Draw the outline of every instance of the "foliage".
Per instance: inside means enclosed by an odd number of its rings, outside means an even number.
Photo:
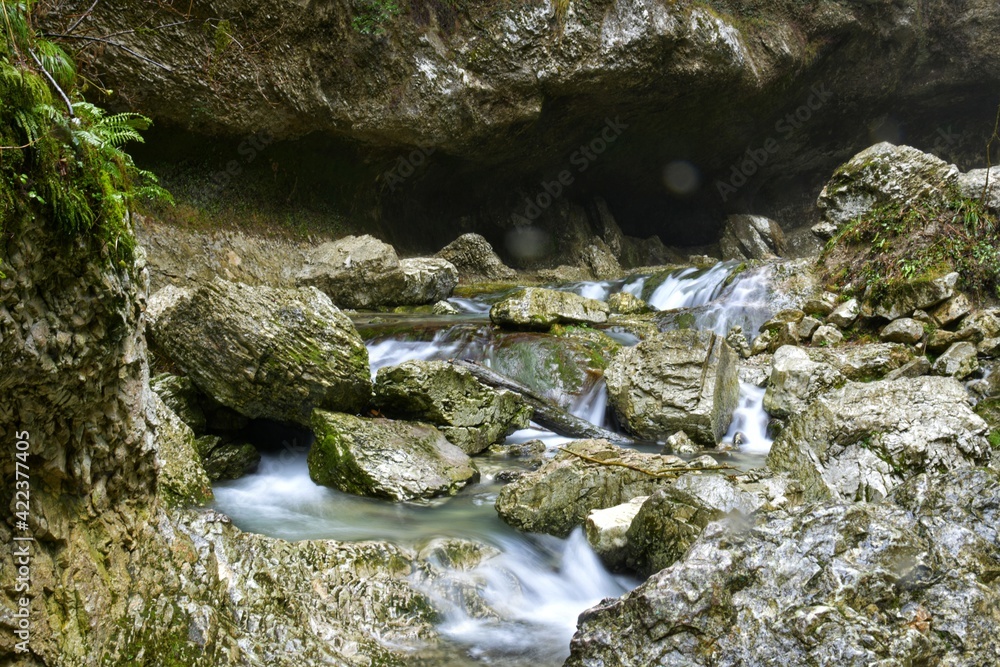
[[[960,276],[959,286],[977,296],[1000,296],[1000,227],[996,218],[979,201],[962,197],[953,188],[943,193],[931,193],[905,205],[889,204],[878,207],[850,223],[828,244],[824,254],[829,282],[848,286],[846,290],[873,304],[882,303],[891,298],[906,284],[931,279],[955,270]]]
[[[136,113],[108,114],[98,107],[82,100],[75,86],[75,68],[72,60],[57,44],[36,37],[31,25],[31,0],[12,2],[5,0],[0,3],[0,163],[0,234],[6,238],[8,222],[24,217],[42,216],[69,238],[82,238],[94,243],[101,254],[115,261],[129,261],[135,246],[128,213],[137,198],[150,196],[170,200],[151,173],[138,169],[122,147],[130,141],[143,141],[138,131],[149,126],[150,120]]]
[[[397,0],[356,0],[354,6],[356,13],[352,20],[352,27],[361,34],[379,36],[385,33],[384,25],[402,12]]]

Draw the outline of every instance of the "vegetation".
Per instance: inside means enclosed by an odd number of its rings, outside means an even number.
[[[882,303],[894,296],[907,284],[931,279],[952,271],[959,272],[961,288],[977,296],[1000,296],[1000,228],[997,220],[980,201],[964,198],[953,188],[942,196],[928,195],[906,205],[890,204],[878,207],[850,223],[828,243],[823,255],[830,283],[848,286],[847,290],[873,304]]]
[[[356,13],[352,20],[352,26],[357,32],[368,35],[380,36],[385,33],[385,24],[402,12],[398,0],[356,0],[353,4]]]
[[[0,184],[0,237],[6,238],[13,230],[8,228],[15,219],[40,216],[69,239],[84,239],[95,244],[95,250],[112,261],[125,262],[131,258],[135,245],[128,214],[137,198],[150,196],[170,199],[151,173],[138,169],[121,147],[129,141],[142,141],[138,130],[148,127],[150,120],[136,113],[109,114],[82,99],[73,61],[57,44],[37,37],[31,23],[32,0],[8,1],[0,2]]]

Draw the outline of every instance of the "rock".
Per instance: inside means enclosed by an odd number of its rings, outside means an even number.
[[[261,457],[257,449],[252,444],[245,444],[226,443],[214,445],[207,453],[202,454],[204,467],[212,481],[237,479],[256,470],[259,464]]]
[[[750,346],[750,355],[755,356],[768,352],[774,343],[773,336],[770,331],[764,331],[757,336],[752,342]]]
[[[155,341],[204,393],[247,417],[308,424],[313,407],[354,412],[367,406],[372,392],[367,350],[349,319],[332,304],[327,296],[313,288],[289,289],[245,286],[219,280],[203,286],[162,313],[152,331]]]
[[[887,374],[909,362],[917,356],[916,351],[910,346],[894,343],[872,343],[857,345],[846,345],[833,348],[805,348],[806,352],[813,361],[827,364],[835,368],[849,380],[866,382],[883,378]]]
[[[679,431],[667,438],[665,446],[662,453],[669,454],[692,454],[698,452],[701,448],[683,431]]]
[[[308,455],[310,476],[316,483],[336,488],[347,493],[399,501],[455,494],[465,484],[479,480],[478,470],[466,454],[446,440],[438,430],[428,424],[380,419],[366,419],[344,414],[316,410],[313,415],[312,426],[316,439]]]
[[[1000,215],[1000,167],[993,167],[989,169],[984,168],[971,170],[958,176],[957,180],[960,194],[964,197],[978,201],[982,200],[985,191],[985,205],[995,213]]]
[[[195,448],[193,431],[153,392],[150,397],[156,421],[153,425],[156,456],[157,480],[157,491],[168,505],[177,507],[203,505],[214,499],[211,483]]]
[[[754,215],[729,215],[726,220],[719,243],[721,249],[723,260],[747,260],[751,259],[764,260],[784,256],[787,252],[784,235],[778,223],[766,217]]]
[[[919,322],[910,318],[899,318],[889,323],[880,333],[880,341],[889,342],[911,345],[917,344],[924,337],[924,326]]]
[[[997,311],[984,309],[975,311],[967,316],[961,323],[960,329],[974,332],[975,337],[980,340],[1000,337],[1000,318],[997,317]]]
[[[965,378],[979,369],[976,346],[969,342],[958,342],[951,345],[933,364],[932,371],[933,375],[950,376],[960,380]]]
[[[296,279],[298,285],[316,287],[326,293],[337,306],[356,309],[429,304],[449,297],[458,281],[458,271],[449,261],[439,258],[419,258],[399,260],[393,247],[369,235],[359,237],[351,236],[321,245],[311,253],[307,262]]]
[[[460,236],[438,252],[436,256],[448,261],[456,268],[460,280],[465,283],[510,281],[516,279],[516,272],[504,264],[487,240],[479,234],[468,233]]]
[[[752,354],[752,349],[745,335],[742,327],[737,325],[730,328],[726,336],[726,341],[742,359],[748,359]]]
[[[933,310],[929,313],[940,327],[947,327],[970,313],[972,309],[972,305],[966,294],[958,293],[953,296]]]
[[[971,328],[967,328],[956,332],[943,329],[937,329],[931,332],[927,339],[926,350],[931,353],[938,354],[942,353],[956,343],[964,341],[976,341],[976,331]]]
[[[618,292],[613,294],[609,297],[607,302],[611,312],[613,313],[629,315],[647,313],[653,310],[647,303],[635,295],[625,292]]]
[[[938,158],[908,146],[897,146],[883,141],[860,152],[839,168],[820,193],[817,204],[822,213],[823,221],[812,229],[822,239],[830,239],[849,222],[866,214],[878,206],[909,203],[931,191],[944,192],[947,187],[957,182],[958,168]]]
[[[968,469],[950,472],[922,474],[897,489],[886,502],[877,504],[830,503],[756,515],[751,522],[739,516],[709,524],[680,560],[623,597],[608,599],[582,614],[566,667],[677,665],[883,665],[924,664],[993,665],[999,645],[995,630],[1000,621],[1000,591],[994,584],[997,563],[1000,479],[995,471]]]
[[[924,469],[949,470],[965,466],[985,464],[990,458],[989,446],[985,439],[986,424],[971,411],[964,388],[952,378],[921,377],[870,383],[851,383],[817,398],[806,411],[792,418],[775,441],[768,458],[768,467],[777,472],[785,471],[803,484],[807,500],[825,498],[876,501],[882,499],[897,485]]]
[[[843,335],[837,327],[829,325],[825,325],[818,328],[814,333],[811,341],[813,345],[822,346],[826,346],[837,345],[843,341]]]
[[[880,317],[891,320],[909,316],[917,309],[926,310],[931,308],[952,297],[955,293],[955,288],[959,277],[957,273],[953,272],[931,280],[919,280],[910,282],[903,285],[892,294],[874,307],[874,314]]]
[[[447,439],[468,454],[476,454],[501,441],[513,431],[527,427],[533,411],[519,395],[506,391],[493,389],[482,384],[466,370],[443,361],[410,361],[399,365],[381,368],[378,372],[375,384],[375,406],[387,417],[427,422],[436,426]]]
[[[600,439],[571,442],[554,458],[547,461],[539,470],[527,473],[501,490],[496,502],[497,512],[504,521],[522,531],[566,537],[576,527],[582,524],[592,510],[613,507],[639,496],[648,495],[670,481],[655,476],[686,469],[685,463],[677,457],[648,454],[622,448]]]
[[[708,507],[727,514],[735,512],[748,515],[762,509],[772,509],[779,496],[785,496],[796,485],[781,477],[768,477],[751,481],[748,475],[733,476],[724,474],[689,473],[680,476],[673,485],[674,488],[692,496]]]
[[[507,443],[492,445],[489,449],[490,454],[502,456],[506,458],[539,458],[548,449],[542,440],[534,439],[521,443]]]
[[[418,552],[418,558],[429,562],[436,567],[467,572],[474,570],[487,561],[500,555],[501,551],[492,546],[471,540],[455,538],[439,538],[432,539],[420,548]]]
[[[914,378],[929,374],[931,370],[931,365],[926,357],[920,356],[908,362],[902,366],[888,373],[884,379],[890,381],[905,378]]]
[[[819,317],[825,317],[831,313],[838,305],[837,301],[838,297],[836,293],[824,291],[817,296],[807,299],[803,304],[801,309],[808,315]]]
[[[791,346],[783,346],[775,352],[767,389],[764,398],[763,407],[773,417],[786,417],[800,413],[819,396],[832,389],[842,386],[847,380],[840,372],[828,364],[813,361],[803,349]]]
[[[827,322],[836,326],[841,329],[846,329],[851,327],[857,319],[860,313],[860,306],[857,300],[852,298],[842,303],[833,310],[827,317]]]
[[[490,311],[490,318],[493,323],[503,327],[546,330],[555,324],[604,324],[607,320],[609,309],[607,304],[593,299],[588,299],[569,292],[530,287],[518,290],[494,305]]]
[[[588,543],[604,564],[611,569],[619,569],[625,565],[625,548],[627,543],[626,534],[640,508],[649,496],[638,496],[625,503],[605,509],[592,510],[588,515],[584,524],[584,530]]]
[[[615,256],[602,239],[594,237],[591,243],[584,248],[581,253],[581,258],[583,262],[590,270],[595,278],[599,280],[619,278],[622,274],[622,268]]]
[[[181,301],[188,299],[192,293],[192,289],[184,287],[179,287],[171,285],[167,285],[154,293],[148,298],[145,312],[147,328],[151,329],[155,326],[158,319],[162,313],[171,308]]]
[[[205,432],[207,423],[206,417],[201,405],[204,398],[193,384],[189,378],[172,375],[168,373],[162,373],[150,379],[150,387],[176,415],[197,435]]]
[[[916,320],[917,322],[935,327],[937,326],[936,320],[925,311],[921,309],[916,309],[912,315],[912,319]]]
[[[819,320],[810,316],[806,316],[796,325],[796,338],[800,341],[809,341],[815,332],[823,323]]]
[[[655,334],[631,348],[623,348],[604,373],[610,402],[625,429],[645,439],[665,438],[679,430],[685,430],[695,442],[711,448],[719,442],[729,426],[739,396],[738,357],[725,340],[709,331],[680,330]]]
[[[446,300],[441,300],[433,304],[431,311],[434,315],[452,315],[459,314],[460,310]]]

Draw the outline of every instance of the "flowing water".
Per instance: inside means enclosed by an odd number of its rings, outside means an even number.
[[[557,666],[566,658],[578,615],[604,598],[620,596],[638,582],[606,572],[579,530],[566,539],[521,534],[500,521],[493,506],[501,485],[493,478],[497,472],[526,464],[492,455],[476,457],[483,479],[451,498],[419,503],[392,503],[349,495],[312,483],[306,462],[307,445],[285,443],[264,454],[257,473],[215,485],[216,507],[243,529],[287,539],[385,540],[419,549],[433,538],[462,538],[489,544],[501,552],[471,572],[447,571],[456,582],[472,582],[494,613],[484,618],[469,614],[456,593],[462,586],[437,585],[424,590],[441,612],[440,634],[458,647],[469,665],[489,664],[506,667]],[[545,369],[510,364],[510,349],[552,344],[543,334],[502,334],[488,325],[488,302],[471,298],[451,298],[460,315],[430,318],[381,316],[357,324],[367,341],[373,378],[379,368],[405,361],[463,358],[528,373],[519,379],[552,396],[574,414],[600,426],[615,428],[607,408],[607,389],[600,375],[583,374],[580,383],[552,383]],[[682,269],[665,276],[634,276],[625,280],[575,283],[558,287],[602,301],[620,290],[640,297],[646,291],[648,303],[665,312],[661,328],[674,327],[677,314],[690,313],[698,326],[724,333],[735,323],[752,333],[780,306],[767,292],[767,270],[756,270],[731,278],[734,263],[723,263],[706,270]],[[766,413],[762,409],[763,390],[745,383],[727,438],[731,441],[739,432],[743,445],[732,461],[743,467],[760,465],[769,448]],[[508,444],[541,438],[549,456],[569,440],[533,426],[508,436]],[[639,342],[633,334],[608,331],[623,346]],[[647,445],[645,451],[658,451],[658,447]],[[536,346],[528,356],[541,353]]]

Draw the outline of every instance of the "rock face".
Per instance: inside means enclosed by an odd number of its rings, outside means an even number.
[[[384,415],[394,418],[418,420],[434,424],[448,440],[468,454],[476,454],[503,440],[512,431],[528,427],[532,411],[520,396],[509,391],[495,390],[482,384],[466,370],[442,361],[411,361],[399,365],[379,369],[375,384],[375,404]]]
[[[164,373],[150,379],[150,385],[153,390],[166,405],[178,417],[197,434],[205,432],[207,421],[204,411],[200,404],[203,397],[189,378]]]
[[[238,285],[219,280],[195,290],[189,298],[180,300],[158,318],[152,332],[157,345],[180,367],[204,393],[247,417],[308,424],[313,407],[358,412],[370,401],[371,383],[367,351],[349,319],[336,308],[325,295],[315,289],[284,289]]]
[[[496,502],[496,509],[502,519],[520,530],[566,537],[577,526],[583,524],[591,510],[610,508],[640,496],[648,495],[668,482],[655,475],[685,469],[685,463],[677,457],[646,454],[621,448],[601,440],[575,441],[566,446],[566,450],[547,462],[538,470],[526,474],[502,489]]]
[[[490,318],[493,323],[503,327],[546,330],[555,324],[603,324],[608,320],[609,308],[606,303],[592,299],[588,299],[569,292],[530,287],[521,289],[493,305],[490,311]]]
[[[808,355],[813,361],[829,365],[836,369],[850,380],[866,382],[884,377],[917,357],[916,352],[912,347],[896,343],[874,343],[868,344],[839,346],[832,349],[820,348],[805,348]]]
[[[712,523],[679,561],[622,598],[607,600],[582,614],[566,667],[645,667],[649,665],[810,665],[993,664],[1000,646],[995,630],[1000,621],[1000,594],[994,582],[997,564],[1000,480],[994,471],[968,469],[940,474],[922,474],[901,487],[883,504],[828,504],[758,515],[749,526],[737,519]]]
[[[897,146],[883,141],[860,152],[839,168],[820,194],[817,204],[822,211],[823,221],[813,228],[814,233],[828,240],[848,222],[869,212],[875,207],[888,204],[906,204],[929,192],[942,191],[948,186],[957,184],[958,168],[934,156],[908,146]]]
[[[898,292],[892,294],[890,298],[875,306],[874,313],[879,316],[889,320],[910,316],[916,310],[927,310],[952,297],[955,293],[955,288],[959,278],[958,274],[953,272],[934,279],[915,281],[903,285]]]
[[[723,516],[721,511],[707,506],[695,497],[671,486],[656,491],[642,505],[626,534],[625,561],[630,569],[646,577],[672,564],[685,554],[687,550],[709,523]]]
[[[901,318],[893,321],[881,330],[880,337],[881,341],[908,344],[912,345],[918,343],[923,337],[925,332],[922,324],[914,319],[908,318]]]
[[[648,496],[639,496],[619,505],[605,509],[592,510],[587,516],[584,526],[586,538],[591,547],[607,567],[617,570],[624,565],[626,560],[625,549],[627,542],[626,535],[642,505],[647,500]]]
[[[730,215],[727,219],[719,242],[723,260],[757,259],[762,260],[784,256],[787,251],[783,232],[777,222],[766,217],[754,215]]]
[[[773,417],[784,417],[800,413],[816,398],[826,392],[843,385],[847,380],[840,372],[828,364],[812,361],[803,349],[791,346],[783,346],[774,353],[768,386],[764,398],[763,408]]]
[[[996,213],[1000,214],[1000,167],[993,167],[989,169],[974,169],[959,176],[958,185],[962,196],[970,199],[979,200],[985,195],[985,205]]]
[[[376,497],[399,501],[455,494],[464,485],[479,478],[478,470],[464,452],[447,441],[432,425],[383,419],[365,419],[349,415],[316,410],[313,415],[312,426],[316,439],[308,455],[310,475],[315,482],[357,495]]]
[[[850,383],[815,400],[806,411],[793,418],[775,441],[768,458],[768,466],[775,471],[786,471],[803,484],[807,498],[820,499],[880,500],[899,484],[925,469],[946,470],[987,463],[990,459],[991,450],[985,438],[988,426],[970,409],[964,387],[951,378],[921,377],[863,384]]]
[[[326,293],[336,305],[347,308],[366,309],[381,307],[431,304],[449,297],[458,281],[458,271],[449,261],[439,258],[417,258],[400,260],[392,247],[369,235],[359,237],[350,236],[322,245],[311,253],[307,263],[297,276],[297,284],[316,287]]]
[[[211,484],[194,444],[194,432],[155,394],[151,394],[151,400],[156,421],[153,425],[156,451],[156,464],[158,475],[157,491],[168,505],[180,507],[202,505],[213,499]]]
[[[622,423],[631,432],[646,439],[663,439],[682,429],[695,441],[702,445],[715,446],[727,430],[738,400],[739,388],[737,355],[723,338],[709,332],[681,330],[653,335],[634,347],[623,349],[608,368],[606,378],[610,402]]]
[[[959,379],[964,379],[979,368],[976,345],[969,342],[955,342],[933,364],[932,371],[935,375],[950,376]]]
[[[498,282],[512,280],[516,277],[516,272],[504,264],[487,240],[479,234],[468,233],[460,236],[437,253],[437,256],[451,263],[456,268],[460,280],[465,283],[488,282]]]

